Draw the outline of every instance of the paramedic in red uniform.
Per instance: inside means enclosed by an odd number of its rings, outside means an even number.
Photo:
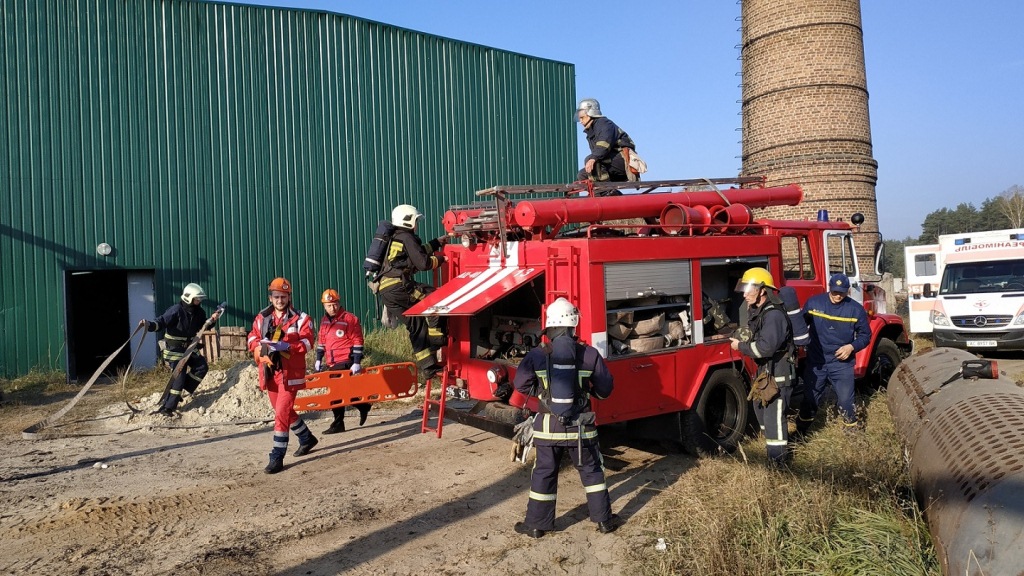
[[[533,422],[533,439],[536,455],[525,521],[513,525],[516,532],[538,539],[554,527],[559,466],[563,454],[568,451],[584,486],[590,518],[602,533],[613,532],[621,523],[619,517],[612,514],[597,436],[596,423],[589,398],[606,399],[613,391],[613,379],[598,349],[579,342],[574,334],[579,321],[579,310],[566,299],[560,297],[550,304],[546,311],[545,335],[551,342],[530,351],[518,366],[513,384],[516,390],[526,396],[537,396],[540,409]]]
[[[362,370],[361,364],[364,350],[364,340],[362,328],[358,317],[343,308],[340,302],[340,294],[334,289],[328,289],[323,292],[321,299],[325,312],[320,322],[314,368],[316,372],[331,370],[350,370],[351,375],[358,375]],[[345,406],[332,409],[334,419],[329,428],[323,434],[333,434],[345,431],[344,418]],[[367,403],[355,404],[360,414],[359,426],[364,424],[371,405]]]
[[[270,305],[260,312],[255,319],[247,340],[248,349],[252,352],[259,372],[259,384],[261,389],[266,391],[275,413],[273,446],[265,472],[269,474],[280,472],[284,467],[283,462],[289,440],[289,431],[297,435],[299,446],[294,455],[301,456],[307,454],[319,442],[293,408],[297,391],[303,387],[305,375],[305,355],[312,346],[314,336],[310,318],[303,312],[295,310],[292,305],[292,286],[288,280],[280,277],[274,279],[268,287]]]

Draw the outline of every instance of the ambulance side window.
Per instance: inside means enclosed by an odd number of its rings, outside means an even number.
[[[783,271],[785,279],[806,280],[814,280],[816,276],[810,249],[806,236],[784,236],[780,238],[781,244],[781,253],[783,264]]]

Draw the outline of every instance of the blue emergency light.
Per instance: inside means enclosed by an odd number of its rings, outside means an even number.
[[[960,245],[968,244],[971,242],[970,238],[965,238],[963,239],[956,239],[955,241],[955,245],[959,246]]]

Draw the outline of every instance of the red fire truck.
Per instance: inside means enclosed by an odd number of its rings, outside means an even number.
[[[577,183],[565,186],[497,187],[476,193],[485,200],[449,209],[442,222],[453,239],[445,249],[449,258],[438,289],[406,314],[447,316],[449,335],[442,384],[478,402],[470,410],[448,410],[448,417],[497,431],[515,419],[523,405],[536,410],[536,399],[513,394],[506,403],[494,396],[513,377],[518,360],[541,341],[545,305],[564,296],[581,310],[578,337],[601,350],[615,379],[615,393],[607,400],[594,402],[599,424],[622,423],[633,436],[674,440],[693,454],[705,454],[733,450],[747,430],[750,411],[746,400],[753,366],[730,348],[728,337],[743,320],[742,296],[733,290],[744,271],[753,266],[767,267],[779,285],[793,286],[801,302],[824,289],[830,275],[841,271],[851,278],[851,296],[863,302],[869,314],[873,342],[856,359],[856,377],[882,386],[911,347],[900,316],[886,314],[884,293],[876,286],[862,281],[854,247],[855,226],[841,221],[755,220],[752,209],[775,205],[796,205],[803,198],[799,186],[767,187],[757,178],[603,184]],[[435,402],[427,395],[423,427],[441,433],[446,400]],[[428,425],[431,405],[441,410],[435,429]]]

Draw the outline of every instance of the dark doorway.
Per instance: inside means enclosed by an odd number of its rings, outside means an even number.
[[[123,270],[103,270],[99,271],[69,271],[65,273],[65,286],[67,318],[68,380],[86,381],[109,355],[129,338],[128,272]],[[118,371],[129,365],[131,352],[130,347],[126,347],[111,363],[103,373],[107,376],[116,376]]]

